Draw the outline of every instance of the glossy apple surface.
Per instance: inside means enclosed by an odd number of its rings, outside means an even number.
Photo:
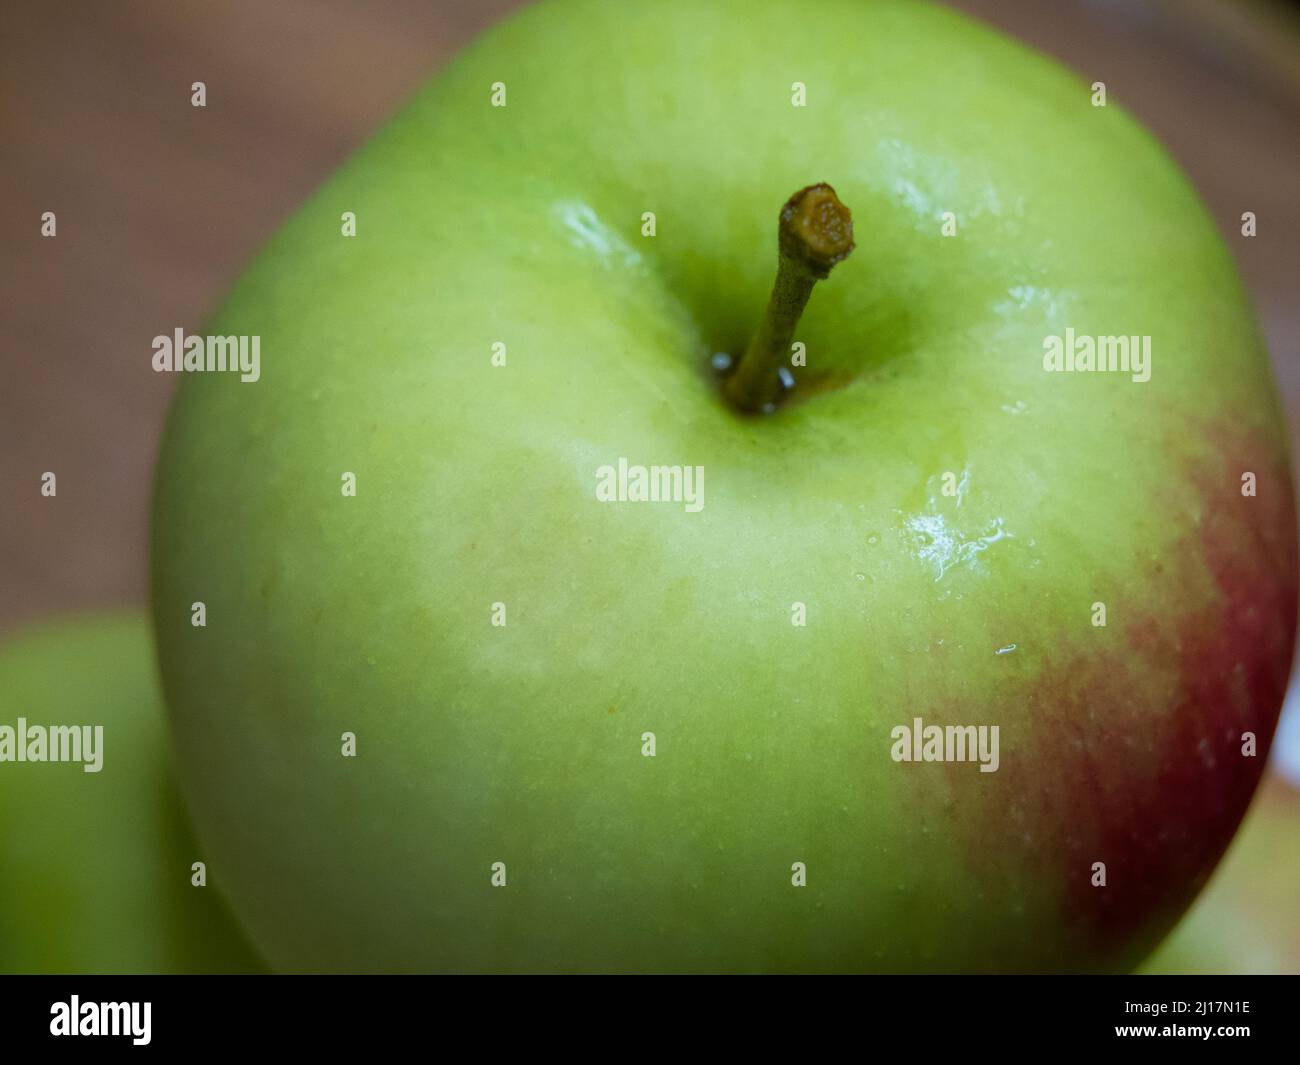
[[[181,764],[202,840],[225,870],[235,907],[275,965],[288,969],[619,970],[1111,969],[1132,966],[1175,920],[1223,852],[1254,790],[1287,677],[1295,623],[1296,555],[1288,460],[1266,354],[1225,244],[1179,168],[1117,104],[1094,108],[1088,81],[946,9],[909,3],[542,3],[503,23],[465,52],[321,189],[251,266],[208,331],[261,336],[261,381],[194,373],[182,379],[160,455],[154,525],[155,626]],[[777,209],[796,188],[829,181],[853,212],[858,250],[817,288],[796,337],[808,350],[795,401],[769,418],[740,417],[721,401],[710,355],[743,350],[773,283]],[[1001,768],[891,760],[891,729],[919,717],[929,724],[999,726]],[[1152,378],[1043,372],[1044,337],[1075,333],[1152,337]],[[704,466],[705,507],[596,500],[597,469],[618,462]],[[343,733],[356,733],[357,757],[341,757]]]
[[[205,857],[192,838],[173,774],[147,619],[142,614],[122,612],[65,619],[26,631],[0,645],[0,724],[15,728],[20,716],[31,726],[103,726],[101,770],[89,774],[73,762],[0,762],[0,972],[79,974],[254,972],[262,968],[212,887],[191,887],[191,864]]]

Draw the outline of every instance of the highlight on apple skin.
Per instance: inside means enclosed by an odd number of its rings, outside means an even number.
[[[290,220],[240,279],[209,332],[261,337],[261,379],[186,373],[159,454],[152,537],[153,619],[184,789],[234,910],[274,967],[291,971],[1084,971],[1132,969],[1180,917],[1222,855],[1257,786],[1287,679],[1297,619],[1295,518],[1286,443],[1265,350],[1228,250],[1178,166],[1114,100],[1095,107],[1087,81],[963,16],[917,3],[564,0],[530,7],[491,30],[427,86]],[[772,413],[737,411],[714,366],[735,366],[775,292],[777,212],[793,191],[824,183],[851,209],[855,250],[808,298],[794,336],[806,353]],[[698,473],[696,507],[631,489],[601,497],[599,470]],[[953,738],[987,741],[989,758],[953,757]]]

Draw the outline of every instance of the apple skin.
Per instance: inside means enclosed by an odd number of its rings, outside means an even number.
[[[153,531],[154,612],[165,689],[198,829],[259,947],[282,970],[624,971],[1107,970],[1132,968],[1178,918],[1228,844],[1256,785],[1287,679],[1295,626],[1296,547],[1288,454],[1266,355],[1229,253],[1188,182],[1160,147],[1116,105],[1093,108],[1087,82],[950,10],[908,3],[542,3],[495,27],[422,91],[283,228],[239,282],[209,332],[262,336],[261,381],[192,373],[181,379],[160,454]],[[775,267],[776,214],[792,190],[829,181],[853,211],[858,249],[816,292],[796,335],[810,353],[797,402],[766,420],[736,416],[720,402],[709,354],[741,351],[765,303]],[[618,460],[705,466],[705,508],[595,501],[596,468]],[[892,761],[890,729],[912,721],[999,726],[1002,767]],[[1043,372],[1045,335],[1151,335],[1152,379]],[[340,236],[342,212],[357,212],[357,237]],[[807,107],[791,106],[791,82],[807,84]],[[345,731],[357,735],[357,758],[339,756]],[[943,211],[956,214],[959,236],[942,237]],[[206,628],[189,623],[194,601],[207,604]],[[806,862],[807,887],[792,887],[792,863]],[[507,626],[490,625],[492,603],[507,604]],[[507,107],[488,104],[496,81],[507,85]],[[807,604],[807,627],[791,625],[792,603]]]
[[[1266,775],[1240,830],[1207,887],[1172,933],[1142,965],[1140,972],[1148,974],[1300,974],[1300,792],[1277,774]]]
[[[0,763],[0,971],[9,974],[91,974],[244,973],[264,971],[212,886],[191,887],[191,864],[206,857],[193,840],[174,780],[148,622],[141,611],[68,617],[21,633],[0,646],[0,723],[13,727],[20,715],[33,725],[103,725],[103,764],[95,774],[68,763]]]

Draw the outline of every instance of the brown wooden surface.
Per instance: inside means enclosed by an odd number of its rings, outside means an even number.
[[[195,330],[260,243],[417,85],[474,34],[513,5],[505,0],[193,0],[5,0],[0,6],[0,293],[0,630],[67,607],[143,602],[146,589],[146,514],[153,454],[172,381],[149,369],[150,339],[177,326]],[[1267,24],[1241,18],[1239,2],[1169,0],[1170,20],[1158,5],[1072,0],[965,0],[958,4],[1067,61],[1145,119],[1187,168],[1229,237],[1259,306],[1293,424],[1300,424],[1300,212],[1297,203],[1300,150],[1296,39]],[[1261,234],[1251,242],[1236,236],[1237,219],[1246,208],[1258,212]],[[48,469],[59,475],[57,499],[39,497],[39,476]],[[39,217],[47,209],[58,213],[58,238],[39,237]],[[197,79],[208,84],[208,108],[191,108],[188,87]]]

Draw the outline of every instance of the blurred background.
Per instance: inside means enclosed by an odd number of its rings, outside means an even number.
[[[195,332],[261,243],[414,89],[473,36],[517,5],[511,0],[5,0],[0,9],[0,202],[6,238],[0,251],[0,635],[57,611],[142,603],[146,597],[148,503],[152,462],[173,378],[150,371],[151,338],[179,327]],[[1165,143],[1198,187],[1234,252],[1265,330],[1296,448],[1300,435],[1300,4],[1283,0],[950,0],[956,6],[1064,61],[1135,114]],[[1294,684],[1270,775],[1233,850],[1193,912],[1149,966],[1197,971],[1300,971],[1300,688]],[[42,239],[39,220],[46,210],[57,214],[58,238]],[[1247,209],[1258,215],[1258,236],[1240,237],[1240,216]],[[39,496],[43,471],[59,476],[56,499]],[[190,85],[207,85],[207,108],[190,106]]]

